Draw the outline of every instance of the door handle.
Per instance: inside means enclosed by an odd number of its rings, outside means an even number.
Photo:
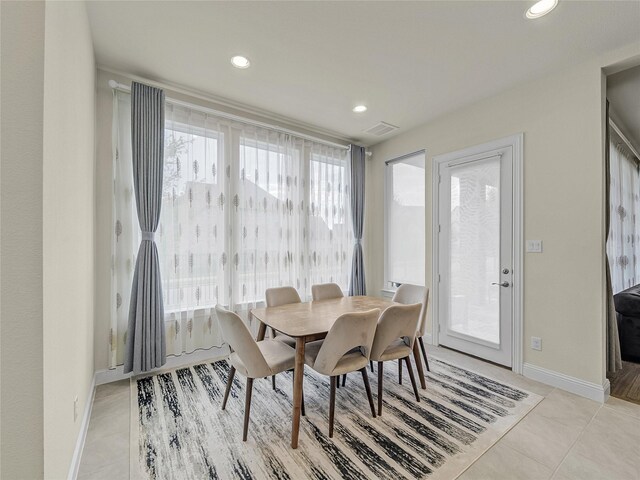
[[[502,287],[509,287],[510,285],[508,281],[503,281],[505,282],[499,283],[494,282],[490,285],[496,285]]]

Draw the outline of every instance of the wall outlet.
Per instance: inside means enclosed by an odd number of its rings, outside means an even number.
[[[542,240],[527,240],[526,243],[526,252],[531,253],[542,253]]]
[[[531,337],[531,348],[534,350],[542,351],[542,341],[540,337]]]
[[[77,419],[78,415],[78,396],[75,396],[75,397],[73,405],[73,413],[74,423]]]

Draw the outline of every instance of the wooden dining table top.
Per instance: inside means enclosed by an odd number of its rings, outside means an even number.
[[[348,313],[361,312],[377,308],[383,311],[396,302],[378,297],[364,296],[350,296],[345,297],[300,303],[296,303],[272,307],[257,308],[250,311],[253,317],[272,328],[291,337],[300,337],[311,336],[326,333],[330,330],[337,318],[343,314]]]

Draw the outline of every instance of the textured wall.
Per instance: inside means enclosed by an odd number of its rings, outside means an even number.
[[[1,464],[0,477],[8,479],[23,478],[43,478],[43,343],[42,328],[43,314],[42,291],[42,188],[44,41],[45,7],[43,2],[4,2],[0,3],[1,31],[1,121],[0,214],[0,353],[1,358],[0,387],[1,393],[0,436]]]
[[[95,62],[85,2],[46,2],[45,34],[43,201],[44,396],[44,453],[45,478],[64,478],[68,473],[94,373],[93,332],[94,298],[94,259],[95,165],[94,156],[95,93]],[[73,403],[78,396],[77,417],[74,421]]]

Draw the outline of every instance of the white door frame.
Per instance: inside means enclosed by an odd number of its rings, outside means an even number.
[[[508,147],[512,147],[513,169],[513,221],[512,230],[513,238],[512,267],[513,271],[512,306],[512,371],[522,375],[524,341],[523,314],[523,283],[524,279],[523,268],[523,132],[511,136],[434,157],[432,163],[432,273],[431,284],[433,293],[430,295],[432,304],[432,341],[433,345],[439,345],[439,277],[440,273],[439,260],[439,201],[440,193],[439,168],[442,163],[468,156],[476,156],[484,151],[490,151]]]

